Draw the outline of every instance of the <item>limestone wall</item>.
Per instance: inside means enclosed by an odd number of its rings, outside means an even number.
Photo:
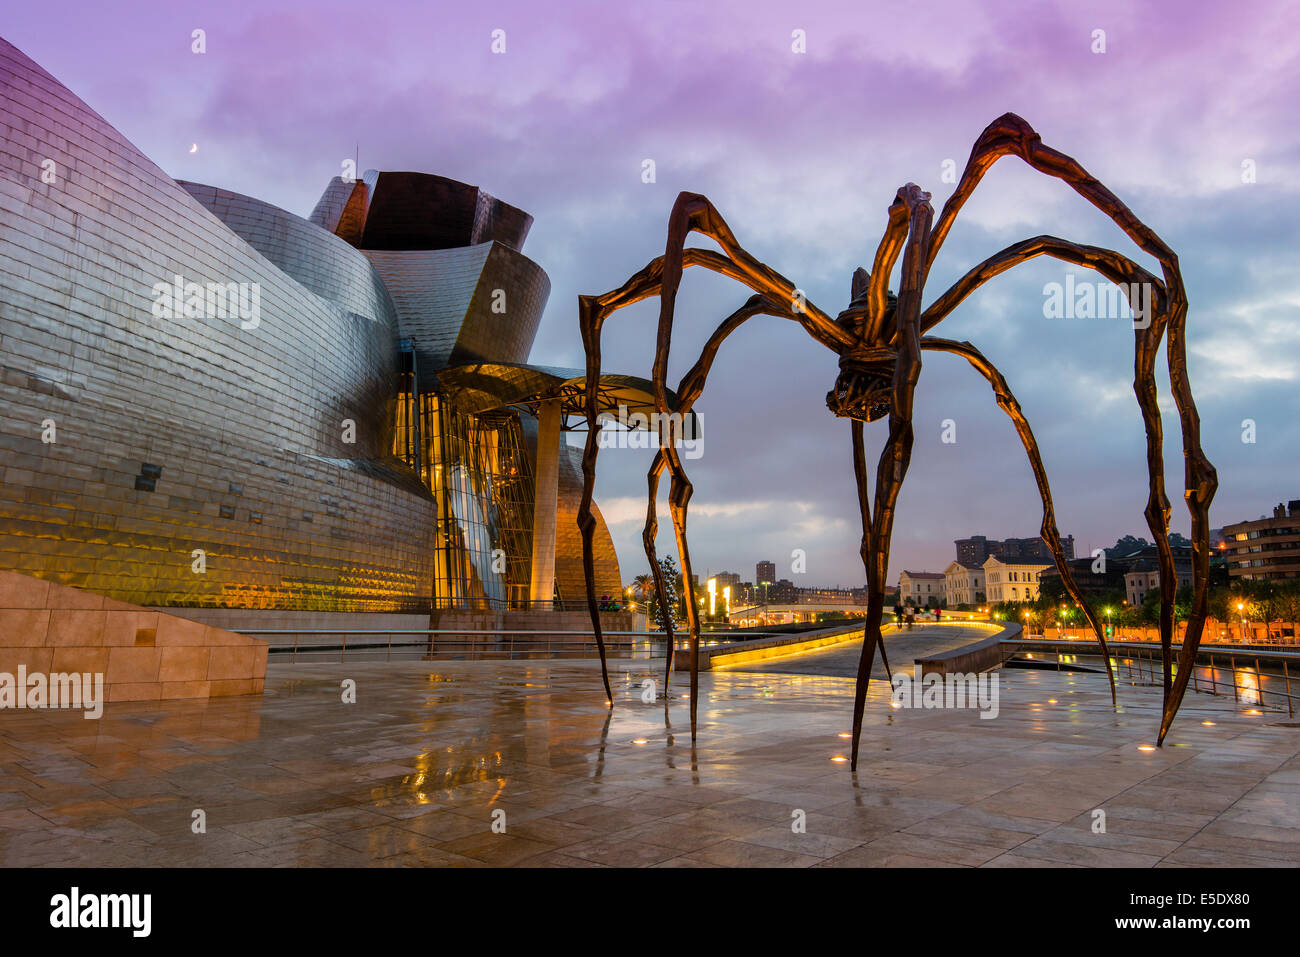
[[[266,673],[267,643],[183,618],[13,572],[0,571],[0,672],[16,674],[21,664],[30,673],[103,673],[107,702],[185,698],[200,698],[262,693]]]

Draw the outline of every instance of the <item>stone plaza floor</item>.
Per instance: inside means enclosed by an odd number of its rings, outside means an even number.
[[[675,675],[670,703],[642,704],[642,683],[651,662],[612,662],[616,708],[606,710],[597,665],[589,660],[271,664],[264,696],[108,705],[99,721],[60,711],[0,711],[0,863],[9,866],[746,866],[839,867],[1294,866],[1300,862],[1300,719],[1190,692],[1165,748],[1152,751],[1160,699],[1159,688],[1120,686],[1121,713],[1112,712],[1104,677],[1018,669],[1001,671],[999,717],[981,721],[978,711],[892,709],[884,682],[872,682],[857,776],[847,766],[853,682],[819,675],[718,671],[701,674],[698,745],[690,747],[687,676]],[[356,704],[343,703],[343,680],[356,681]],[[1105,833],[1094,833],[1095,810],[1105,811]],[[205,833],[195,833],[196,810],[205,818]]]

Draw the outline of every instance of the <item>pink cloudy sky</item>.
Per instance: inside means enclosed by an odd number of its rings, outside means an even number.
[[[426,170],[477,184],[537,217],[525,251],[549,272],[554,286],[533,361],[580,366],[575,296],[609,290],[662,250],[667,213],[678,190],[707,193],[753,253],[785,274],[832,315],[846,306],[853,267],[869,263],[897,186],[915,180],[941,204],[952,187],[940,179],[945,159],[962,164],[981,128],[1001,113],[1014,110],[1110,186],[1179,252],[1189,291],[1191,374],[1222,486],[1211,515],[1215,525],[1254,517],[1299,494],[1300,279],[1296,272],[1300,176],[1300,14],[1293,3],[985,3],[757,2],[314,4],[262,3],[25,4],[5,10],[0,33],[55,75],[171,174],[248,193],[304,215],[359,143],[362,168]],[[759,318],[729,341],[700,406],[706,426],[705,456],[689,465],[696,487],[692,526],[696,570],[734,569],[749,577],[758,558],[788,570],[792,549],[808,553],[807,585],[861,582],[848,428],[823,408],[837,360],[795,327]],[[1061,526],[1084,550],[1145,529],[1144,435],[1131,389],[1132,337],[1123,320],[1048,320],[1042,314],[1044,283],[1065,281],[1067,267],[1046,258],[997,279],[942,326],[945,336],[971,339],[1001,366],[1030,416],[1054,481]],[[961,359],[927,356],[916,407],[917,447],[900,503],[893,567],[943,569],[957,536],[1034,536],[1040,519],[1034,485],[1013,430]],[[1112,224],[1063,186],[1004,159],[968,205],[933,272],[928,302],[975,262],[1022,237],[1048,232],[1141,256]],[[598,488],[629,578],[641,569],[639,530],[646,451],[607,451]],[[749,292],[718,277],[688,274],[678,313],[673,381],[689,366],[710,329]],[[609,367],[649,374],[656,308],[646,303],[619,315],[606,337]],[[1164,387],[1175,529],[1187,532],[1176,421]],[[190,53],[192,29],[207,31],[207,54]],[[505,29],[507,53],[491,54],[491,31]],[[942,420],[957,421],[957,443],[940,442]],[[656,161],[657,182],[641,183],[642,160]],[[806,31],[807,54],[791,52],[793,30]],[[1241,442],[1243,419],[1257,422],[1257,442]],[[1106,52],[1091,52],[1093,30],[1105,30]],[[1242,183],[1242,161],[1253,160],[1257,182]]]

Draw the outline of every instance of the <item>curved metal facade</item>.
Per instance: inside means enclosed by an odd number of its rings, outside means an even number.
[[[493,241],[515,251],[521,250],[533,220],[529,214],[496,198],[477,187],[428,173],[370,170],[352,184],[335,176],[308,220],[342,236],[357,247],[374,250],[435,250],[461,248]]]
[[[395,358],[395,318],[367,276],[365,259],[302,220],[272,249],[273,231],[296,217],[234,194],[214,194],[202,205],[64,87],[10,44],[0,40],[0,362],[0,403],[4,424],[0,440],[0,566],[142,604],[378,611],[423,609],[429,605],[434,508],[430,494],[389,452],[388,414]],[[159,285],[178,277],[200,284],[246,283],[250,308],[256,291],[260,322],[206,307],[160,319]],[[355,442],[345,442],[345,419],[356,423]],[[262,252],[239,234],[267,239]],[[195,571],[195,549],[204,552],[204,571]],[[242,228],[233,231],[209,206]]]
[[[457,249],[400,251],[363,250],[390,292],[397,313],[400,335],[413,341],[421,372],[432,372],[447,366],[485,360],[524,362],[531,349],[550,290],[549,278],[542,269],[522,254],[495,242]]]
[[[308,290],[353,313],[374,321],[377,327],[374,341],[387,352],[392,352],[397,338],[397,314],[387,288],[365,255],[340,238],[297,216],[263,201],[224,189],[185,181],[176,181],[195,199],[268,260]]]
[[[308,220],[229,189],[172,180],[76,97],[13,46],[0,39],[0,549],[0,566],[145,605],[344,611],[420,611],[466,600],[506,601],[527,588],[531,486],[519,412],[458,410],[456,389],[439,384],[437,370],[473,362],[525,363],[550,291],[546,273],[519,251],[533,218],[472,186],[428,174],[369,172],[352,184],[335,177]],[[557,568],[581,558],[576,535],[561,537]],[[614,591],[619,577],[611,543],[601,554]],[[561,476],[561,497],[573,497],[571,467]],[[506,572],[495,569],[496,549],[508,551]]]
[[[555,571],[557,593],[565,608],[582,608],[586,598],[581,537],[577,521],[582,496],[583,480],[580,448],[564,447],[559,458],[558,516]],[[597,597],[608,596],[617,601],[622,600],[622,587],[618,560],[611,535],[599,509],[593,501],[592,512],[596,525],[593,533],[594,583]]]

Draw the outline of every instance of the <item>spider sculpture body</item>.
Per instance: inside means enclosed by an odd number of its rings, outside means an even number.
[[[1066,590],[1082,609],[1100,645],[1115,703],[1115,678],[1100,620],[1075,582],[1061,544],[1048,479],[1030,426],[1000,371],[972,344],[926,335],[978,287],[1013,266],[1043,254],[1095,270],[1124,290],[1136,315],[1134,387],[1146,430],[1149,493],[1144,516],[1158,546],[1164,705],[1156,742],[1162,744],[1187,688],[1207,612],[1209,555],[1208,508],[1218,480],[1200,445],[1200,422],[1187,376],[1185,330],[1187,303],[1176,255],[1112,193],[1071,158],[1046,146],[1025,120],[1008,113],[988,126],[978,139],[954,191],[935,222],[929,194],[910,182],[898,191],[870,272],[860,268],[853,275],[851,304],[834,319],[806,300],[789,280],[747,253],[707,197],[682,192],[671,211],[665,254],[606,295],[579,297],[580,323],[587,363],[586,411],[589,429],[583,458],[584,487],[579,513],[588,601],[608,703],[612,702],[594,586],[591,511],[597,452],[597,388],[601,366],[600,336],[605,319],[621,307],[657,294],[661,302],[653,380],[656,407],[670,422],[666,378],[677,292],[684,267],[698,265],[738,280],[756,293],[716,329],[677,390],[677,413],[687,414],[701,393],[721,342],[748,319],[761,314],[790,319],[839,356],[839,374],[825,401],[831,413],[849,419],[862,528],[861,551],[868,589],[868,605],[854,700],[851,767],[856,770],[867,685],[877,649],[884,656],[881,627],[895,506],[913,446],[913,399],[925,350],[959,354],[990,383],[997,403],[1013,422],[1027,454],[1043,502],[1042,537],[1051,550]],[[1014,244],[974,267],[928,307],[921,304],[927,275],[961,207],[994,161],[1015,154],[1036,170],[1062,180],[1109,217],[1162,268],[1160,279],[1116,251],[1042,235]],[[1185,461],[1185,500],[1191,516],[1194,596],[1176,669],[1172,641],[1176,572],[1168,537],[1170,505],[1165,492],[1162,425],[1157,400],[1155,361],[1162,342],[1166,344],[1171,390],[1179,413]],[[692,741],[697,730],[699,622],[686,535],[687,510],[693,489],[670,434],[662,439],[648,474],[648,507],[643,539],[661,609],[667,606],[665,585],[655,553],[658,484],[665,467],[671,476],[669,502],[685,590],[690,653]],[[889,429],[876,467],[874,495],[870,494],[863,424],[886,419]],[[700,232],[719,244],[722,253],[685,246],[689,232]],[[898,296],[891,295],[888,280],[902,257]],[[667,622],[668,662],[671,671],[674,639]]]

